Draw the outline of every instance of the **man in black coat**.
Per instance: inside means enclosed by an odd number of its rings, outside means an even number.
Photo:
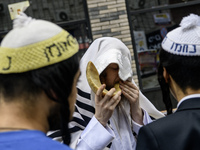
[[[177,28],[168,33],[162,43],[162,49],[160,52],[160,63],[158,73],[158,77],[160,85],[162,90],[164,101],[167,107],[168,113],[166,117],[159,119],[141,128],[139,132],[136,150],[199,150],[200,148],[200,17],[191,13],[189,16],[183,18],[180,24],[180,27]],[[178,102],[177,109],[174,114],[170,114],[171,111],[170,106],[169,95],[169,91],[176,98]]]

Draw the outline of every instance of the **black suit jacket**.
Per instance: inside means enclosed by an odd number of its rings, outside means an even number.
[[[177,110],[174,114],[168,115],[168,116],[157,120],[141,128],[139,132],[136,150],[200,150],[200,97],[198,98],[193,98],[182,102]]]

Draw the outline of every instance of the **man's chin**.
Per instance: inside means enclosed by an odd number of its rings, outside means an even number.
[[[115,85],[108,86],[110,85],[106,85],[106,90],[110,91],[109,90],[115,87],[113,86]]]

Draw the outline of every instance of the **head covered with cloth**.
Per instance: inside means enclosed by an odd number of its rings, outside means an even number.
[[[73,132],[72,136],[74,139],[73,141],[75,145],[77,144],[77,139],[81,139],[88,142],[84,142],[91,146],[88,146],[98,149],[102,149],[106,147],[102,146],[103,144],[111,149],[133,149],[135,146],[135,140],[134,136],[132,132],[132,122],[130,112],[131,107],[129,101],[122,95],[121,99],[117,107],[115,108],[113,113],[108,122],[108,123],[112,128],[116,137],[112,141],[111,147],[110,145],[110,141],[103,143],[107,137],[99,135],[102,133],[96,133],[97,128],[93,128],[95,131],[92,130],[93,134],[98,134],[97,142],[94,142],[96,137],[92,137],[90,142],[89,139],[90,128],[93,120],[94,113],[96,115],[99,110],[96,102],[97,96],[91,89],[88,83],[86,76],[86,68],[89,61],[93,62],[99,74],[102,85],[105,82],[107,90],[112,90],[113,85],[118,82],[128,82],[126,86],[130,85],[133,87],[132,91],[137,91],[136,97],[138,103],[138,94],[139,96],[139,105],[151,115],[152,117],[157,118],[163,117],[163,114],[156,109],[153,105],[138,89],[132,77],[133,76],[131,64],[131,56],[130,51],[123,42],[116,38],[110,37],[103,37],[97,39],[91,44],[89,48],[81,59],[80,64],[81,75],[77,84],[78,92],[76,108],[74,115],[74,119],[70,123],[70,128]],[[129,98],[134,100],[134,93],[131,93],[133,97]],[[81,141],[77,146],[83,146]],[[110,99],[106,102],[112,101],[114,100]],[[101,113],[106,113],[102,109]],[[73,149],[77,147],[72,145]],[[80,133],[81,134],[80,138],[79,137]],[[84,130],[82,134],[82,130]]]
[[[50,130],[54,130],[61,129],[63,139],[66,144],[70,144],[70,135],[68,129],[68,122],[71,120],[74,109],[74,105],[76,98],[76,83],[79,76],[79,62],[77,54],[79,48],[76,39],[66,31],[55,24],[44,20],[37,20],[27,16],[22,12],[14,21],[14,27],[5,37],[1,42],[0,53],[0,121],[0,135],[3,128],[6,131],[18,130],[22,131],[39,130],[45,133]],[[8,138],[11,142],[13,140]],[[49,142],[49,149],[51,145]],[[16,122],[13,125],[12,122]],[[48,146],[47,142],[45,145]]]
[[[121,80],[125,81],[127,80],[133,82],[135,85],[135,83],[133,79],[132,64],[130,51],[126,46],[126,45],[119,40],[119,39],[111,37],[104,37],[98,39],[94,41],[87,51],[85,55],[82,58],[80,64],[81,75],[77,86],[87,92],[92,92],[88,84],[87,80],[85,80],[86,76],[86,72],[83,70],[86,70],[87,64],[90,60],[91,61],[93,62],[97,69],[99,74],[102,74],[108,65],[112,63],[116,63],[119,67],[118,75]],[[152,104],[140,91],[140,103],[141,107],[145,109],[151,116],[157,119],[163,116]]]

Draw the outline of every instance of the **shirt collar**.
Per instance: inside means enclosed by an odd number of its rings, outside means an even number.
[[[184,97],[178,102],[177,107],[178,108],[183,101],[193,98],[200,97],[200,94],[192,94]]]

